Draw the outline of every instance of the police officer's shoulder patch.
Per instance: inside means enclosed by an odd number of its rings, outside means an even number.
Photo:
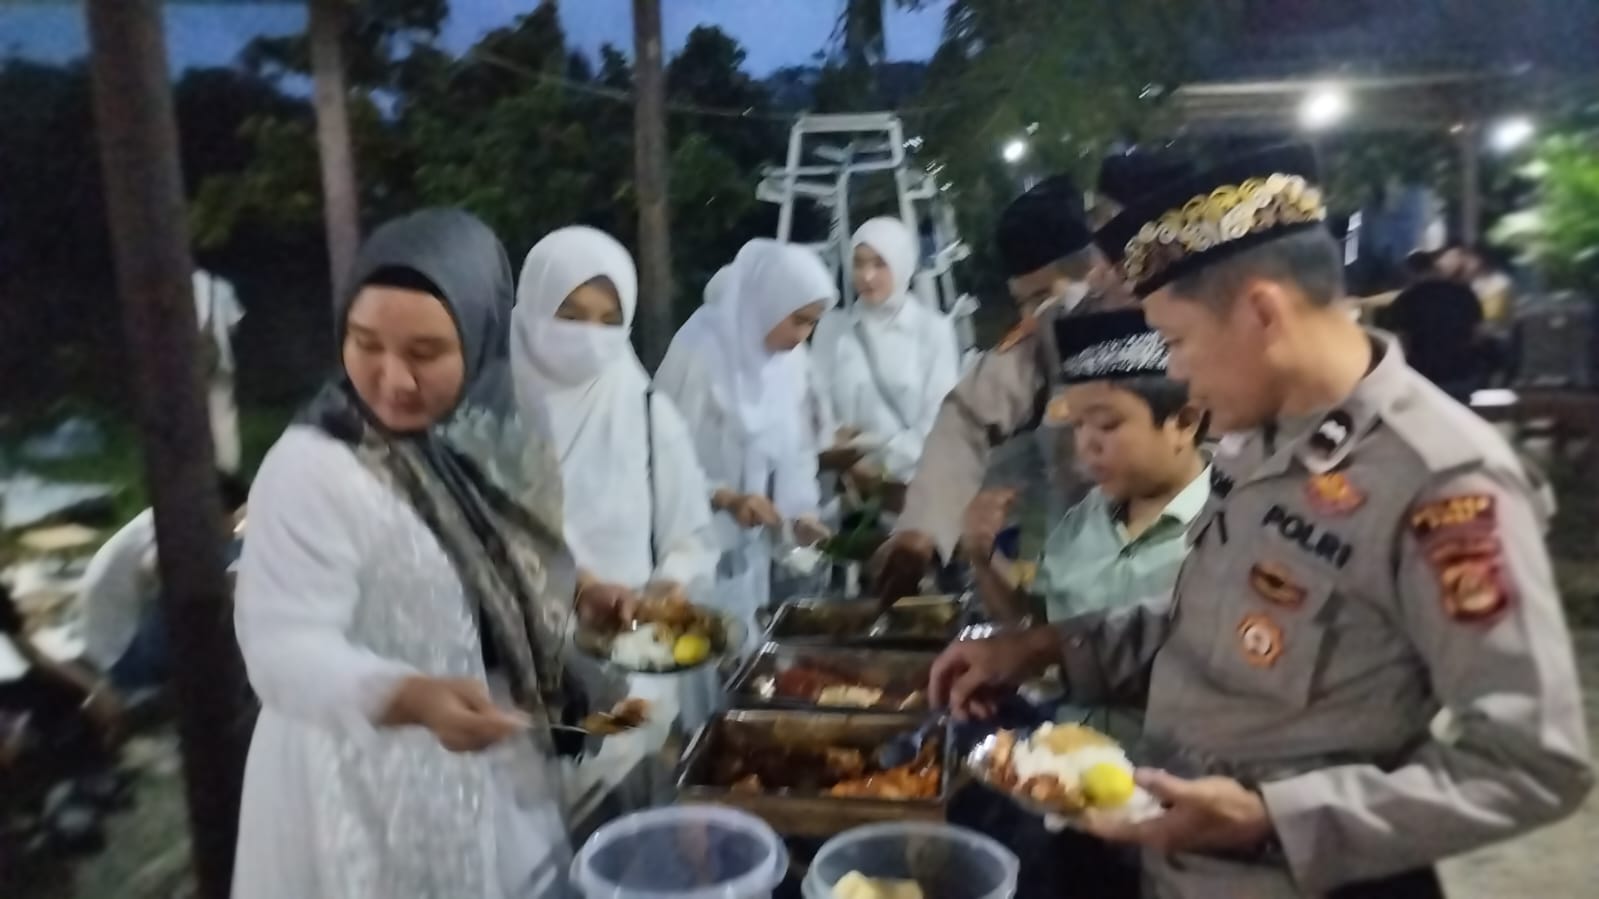
[[[1495,526],[1495,502],[1493,496],[1486,494],[1466,494],[1443,498],[1425,503],[1413,509],[1410,515],[1410,526],[1419,538],[1426,540],[1441,531],[1464,528],[1493,530]]]
[[[1436,579],[1446,614],[1454,620],[1464,622],[1484,622],[1496,619],[1511,605],[1513,595],[1503,567],[1503,549],[1498,531],[1494,496],[1487,494],[1461,494],[1429,501],[1412,509],[1407,523]]]

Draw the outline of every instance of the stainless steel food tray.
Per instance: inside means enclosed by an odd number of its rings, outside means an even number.
[[[784,836],[827,837],[863,824],[902,820],[943,820],[957,781],[958,765],[951,736],[946,732],[941,736],[939,793],[935,799],[904,800],[829,797],[819,793],[777,792],[747,793],[713,785],[713,766],[718,754],[732,741],[742,739],[746,752],[750,746],[845,746],[869,753],[891,737],[914,729],[925,720],[922,716],[867,712],[845,714],[815,710],[732,710],[715,715],[695,736],[679,765],[677,783],[680,801],[712,803],[740,808],[761,818]]]
[[[732,708],[822,708],[837,711],[920,711],[926,708],[925,691],[932,665],[938,655],[934,652],[880,649],[865,647],[810,646],[769,642],[745,664],[728,687],[729,703]],[[780,674],[802,664],[835,673],[857,685],[882,689],[888,694],[878,705],[865,709],[842,706],[818,706],[814,701],[777,695],[774,682]],[[902,705],[898,697],[919,694],[920,701]]]
[[[866,646],[909,649],[938,649],[955,640],[969,620],[967,604],[958,596],[921,596],[902,599],[885,611],[875,599],[838,600],[828,599],[799,599],[780,606],[767,629],[767,639],[772,642],[830,646]]]

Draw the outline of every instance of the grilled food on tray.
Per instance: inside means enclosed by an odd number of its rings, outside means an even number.
[[[731,738],[713,763],[712,784],[747,793],[818,793],[833,797],[905,800],[937,798],[941,782],[940,739],[927,739],[916,758],[904,765],[885,770],[874,769],[868,753],[849,746],[807,747]]]
[[[896,692],[883,687],[861,683],[858,678],[846,672],[831,670],[815,663],[802,663],[779,672],[774,679],[774,694],[780,697],[814,703],[819,706],[850,708],[894,708],[902,710],[917,709],[925,707],[925,695],[919,690]]]

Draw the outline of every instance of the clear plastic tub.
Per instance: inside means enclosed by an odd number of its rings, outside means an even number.
[[[803,885],[804,899],[833,899],[833,886],[852,871],[871,879],[910,881],[917,883],[926,899],[1011,899],[1016,893],[1019,863],[1015,855],[993,839],[965,828],[933,823],[899,822],[859,827],[836,836],[822,847],[809,869]]]
[[[735,809],[702,805],[680,805],[634,813],[607,824],[592,835],[573,861],[571,882],[585,899],[765,899],[781,883],[788,869],[788,854],[779,836],[762,820]]]

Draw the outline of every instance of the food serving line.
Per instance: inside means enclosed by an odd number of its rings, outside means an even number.
[[[728,684],[727,710],[714,715],[690,744],[679,767],[678,789],[681,800],[725,804],[752,812],[786,837],[826,839],[852,827],[882,821],[944,819],[956,778],[955,746],[947,727],[932,727],[925,690],[936,655],[970,622],[967,605],[955,596],[906,598],[884,612],[875,600],[799,600],[780,605],[767,628],[765,642]]]
[[[929,704],[926,690],[937,655],[954,641],[988,636],[995,627],[981,622],[971,594],[911,597],[884,608],[874,599],[801,599],[779,605],[766,623],[759,645],[726,680],[723,708],[707,717],[675,764],[675,805],[627,815],[599,828],[574,861],[574,881],[590,899],[719,899],[772,896],[811,899],[1007,899],[1017,896],[1021,871],[1028,872],[1021,895],[1059,896],[1104,873],[1104,859],[1069,847],[1042,826],[1045,814],[1065,822],[1086,809],[1138,817],[1159,813],[1159,804],[1134,784],[1132,762],[1109,736],[1076,724],[1054,724],[1058,678],[998,701],[998,715],[991,723],[956,725]],[[588,642],[590,652],[613,659],[677,659],[680,677],[707,677],[746,644],[740,623],[677,597],[646,602],[638,620],[606,641]],[[641,641],[659,641],[658,651],[637,656],[631,647]],[[710,653],[682,654],[684,639],[709,647]],[[1060,861],[1081,854],[1080,866]]]
[[[962,827],[954,799],[972,778],[963,776],[961,754],[986,735],[962,734],[927,706],[926,685],[938,652],[978,624],[970,596],[927,596],[904,599],[885,609],[874,599],[802,599],[781,604],[767,623],[759,646],[727,681],[725,709],[712,715],[690,740],[675,769],[677,806],[633,814],[601,828],[583,848],[573,868],[579,888],[603,896],[803,896],[807,899],[1001,899],[1015,895],[1019,865],[1016,854],[989,837]],[[710,892],[673,892],[665,885],[686,849],[692,857],[688,881]],[[630,892],[620,881],[646,871],[649,887]],[[739,860],[731,872],[718,866],[731,857]],[[916,885],[937,884],[932,892]]]

